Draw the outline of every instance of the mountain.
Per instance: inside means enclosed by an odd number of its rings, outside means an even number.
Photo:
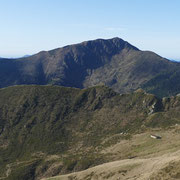
[[[153,93],[160,97],[174,95],[180,92],[180,63],[170,61],[161,57],[154,53],[149,51],[142,51],[125,41],[119,38],[107,39],[109,40],[100,39],[83,42],[79,44],[71,45],[49,51],[44,51],[26,58],[14,59],[0,59],[0,88],[13,85],[32,84],[44,85],[48,84],[64,86],[68,87],[85,88],[101,84],[111,87],[115,91],[120,93],[131,92],[139,88],[143,88],[148,92]]]
[[[32,55],[24,55],[22,58],[30,57]]]
[[[104,86],[98,86],[81,90],[82,89],[54,86],[17,86],[0,89],[0,179],[39,179],[86,169],[90,167],[112,161],[136,157],[145,157],[161,151],[166,152],[174,148],[179,148],[178,140],[179,136],[178,124],[180,124],[180,97],[176,96],[169,98],[160,99],[151,94],[147,94],[141,89],[129,94],[119,94]],[[153,133],[167,132],[163,141],[152,141],[149,134],[152,130]],[[110,148],[114,146],[118,146],[114,150]],[[176,143],[176,145],[171,144]]]

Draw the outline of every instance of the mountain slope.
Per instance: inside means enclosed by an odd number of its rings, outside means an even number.
[[[179,179],[180,157],[180,151],[175,152],[171,153],[166,153],[163,155],[155,157],[145,158],[126,159],[107,163],[82,171],[69,174],[45,179],[48,180],[64,180],[75,179],[82,180],[95,179],[102,180],[106,179],[111,180],[118,179],[125,180],[129,179],[140,180],[162,180],[160,179],[166,180],[171,179],[171,180],[175,179]]]
[[[107,39],[109,40],[98,39],[93,41],[89,41],[49,51],[44,51],[30,57],[13,60],[9,59],[0,59],[0,87],[5,87],[13,85],[26,84],[40,84],[38,85],[50,84],[80,88],[85,88],[100,84],[104,84],[107,86],[111,87],[116,91],[122,93],[127,92],[131,92],[141,87],[147,91],[152,92],[161,97],[174,95],[180,92],[180,64],[176,62],[171,62],[163,58],[152,52],[146,51],[141,51],[127,42],[119,38]]]
[[[48,177],[69,172],[82,170],[106,162],[123,159],[129,157],[129,153],[123,153],[119,156],[115,156],[108,153],[101,152],[115,143],[121,141],[130,139],[133,134],[144,132],[149,128],[158,128],[156,127],[166,128],[172,125],[179,123],[180,109],[180,97],[176,96],[172,98],[157,99],[154,95],[146,94],[142,89],[130,94],[119,95],[107,87],[101,86],[82,90],[73,88],[69,88],[54,86],[37,86],[19,86],[4,88],[0,90],[0,167],[1,165],[0,173],[1,177],[8,177],[5,179],[38,179],[42,177]]]

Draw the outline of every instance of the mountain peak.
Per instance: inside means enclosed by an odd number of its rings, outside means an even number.
[[[108,47],[117,49],[122,50],[124,48],[132,49],[135,50],[139,50],[139,49],[129,43],[118,37],[113,37],[115,38],[105,39],[101,39],[100,37],[100,39],[85,41],[79,44],[82,44],[80,45],[91,46],[98,46],[102,45],[102,47],[106,48]]]
[[[44,51],[26,58],[10,60],[0,60],[0,87],[4,87],[12,85],[25,84],[49,84],[80,88],[85,88],[101,84],[111,87],[116,91],[121,93],[134,91],[139,88],[143,88],[148,92],[153,93],[159,96],[176,95],[180,90],[179,80],[180,74],[180,63],[171,62],[163,58],[152,52],[146,51],[141,51],[126,41],[118,37],[115,37],[110,39],[98,39],[67,46],[49,51]],[[176,84],[176,87],[172,86],[172,82]],[[164,91],[162,94],[162,88]]]

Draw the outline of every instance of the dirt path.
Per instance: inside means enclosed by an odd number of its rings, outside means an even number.
[[[6,177],[8,177],[10,175],[11,171],[11,164],[8,164],[7,166]]]
[[[11,170],[13,166],[16,166],[20,164],[32,162],[33,160],[37,160],[35,159],[27,161],[22,161],[11,163],[6,165],[6,168],[5,177],[0,177],[0,180],[3,179],[4,179],[8,178],[11,173],[12,170]]]

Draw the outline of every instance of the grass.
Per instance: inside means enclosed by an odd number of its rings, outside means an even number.
[[[157,180],[162,178],[165,179],[174,179],[172,178],[179,179],[179,165],[180,153],[179,155],[180,144],[178,140],[180,136],[180,134],[175,131],[180,128],[177,126],[172,126],[170,130],[158,129],[149,129],[149,132],[131,136],[133,137],[129,140],[124,140],[119,143],[115,144],[110,147],[105,148],[107,151],[103,154],[108,154],[108,158],[110,158],[112,162],[108,164],[103,164],[100,166],[96,166],[85,171],[83,171],[58,177],[50,178],[48,179],[54,179],[58,180],[61,179],[66,180],[70,176],[75,178],[73,179],[91,179],[95,178],[110,179],[117,179],[117,177],[123,180],[127,179],[131,177],[138,178],[145,177],[141,179],[146,179]],[[152,133],[157,133],[162,135],[162,139],[158,140],[150,138],[150,134],[154,134]],[[127,156],[122,157],[118,159],[120,155],[125,152]],[[111,154],[107,153],[111,152]]]
[[[81,90],[79,89],[54,86],[16,86],[3,89],[0,90],[0,121],[1,127],[0,146],[5,148],[0,148],[0,163],[3,170],[0,170],[1,176],[4,176],[6,165],[18,161],[23,162],[30,161],[34,158],[34,154],[37,154],[37,159],[45,163],[46,156],[55,155],[59,156],[64,165],[60,166],[58,173],[64,173],[81,170],[112,160],[114,158],[102,155],[100,151],[124,141],[131,141],[132,136],[135,134],[146,132],[148,128],[155,128],[160,127],[165,129],[171,125],[180,123],[179,115],[180,103],[180,98],[175,97],[165,101],[155,97],[154,95],[148,94],[141,90],[128,94],[120,95],[105,86],[99,86]],[[119,158],[127,157],[145,150],[146,147],[151,147],[151,144],[146,143],[134,147],[132,152],[125,152],[117,157]],[[29,174],[28,169],[35,171],[35,177],[39,177],[37,169],[42,165],[37,163],[33,163],[27,166],[27,170],[21,170]],[[20,172],[22,167],[17,166],[17,173]],[[149,114],[150,109],[152,109],[152,104],[154,107],[153,113]],[[47,170],[51,167],[49,164]],[[15,173],[16,169],[11,174]]]

